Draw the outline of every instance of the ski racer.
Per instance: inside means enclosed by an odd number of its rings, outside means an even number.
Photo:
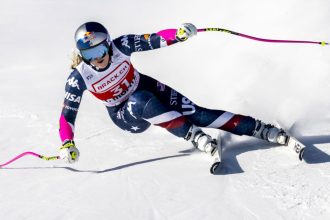
[[[237,135],[247,135],[282,145],[286,144],[288,136],[283,130],[254,118],[221,110],[208,109],[197,105],[185,96],[174,89],[140,72],[134,68],[130,58],[132,53],[152,50],[183,42],[197,34],[197,29],[193,24],[187,23],[182,24],[178,29],[166,29],[155,33],[139,35],[129,34],[112,39],[107,30],[102,24],[95,22],[88,22],[81,25],[75,33],[75,41],[78,53],[75,58],[71,73],[66,82],[64,103],[59,122],[60,126],[59,132],[62,143],[60,150],[60,158],[70,163],[78,161],[80,155],[74,141],[74,129],[75,121],[84,91],[87,90],[104,103],[111,119],[120,129],[134,133],[142,133],[152,124],[166,129],[174,135],[191,142],[198,149],[208,154],[213,154],[217,145],[211,136],[202,131],[200,127],[221,129]]]

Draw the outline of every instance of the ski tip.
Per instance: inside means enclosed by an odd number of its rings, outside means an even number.
[[[299,160],[302,161],[303,159],[304,154],[305,150],[305,148],[303,148],[299,153]]]
[[[210,173],[213,174],[215,174],[217,168],[219,167],[220,163],[221,162],[217,162],[213,163],[213,164],[210,169]]]

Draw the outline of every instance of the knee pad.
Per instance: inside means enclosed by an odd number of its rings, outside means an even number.
[[[128,100],[126,106],[127,104],[127,109],[131,114],[134,117],[142,118],[143,116],[144,110],[147,106],[150,101],[154,96],[152,93],[145,91],[140,91],[133,93]]]

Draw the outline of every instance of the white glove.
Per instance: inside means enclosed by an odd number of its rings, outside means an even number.
[[[60,149],[60,158],[68,163],[73,163],[78,161],[79,159],[80,154],[78,149],[77,149],[73,140],[69,140],[69,141],[64,142],[63,146]]]
[[[191,37],[195,35],[197,35],[197,30],[196,26],[190,23],[183,23],[177,30],[176,35],[176,39],[179,41],[184,41]]]

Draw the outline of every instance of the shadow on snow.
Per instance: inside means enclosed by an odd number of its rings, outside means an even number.
[[[180,155],[175,155],[163,157],[156,158],[152,159],[144,160],[126,164],[111,168],[103,170],[81,170],[70,167],[33,167],[15,168],[0,168],[3,169],[9,169],[7,170],[13,169],[11,170],[20,169],[64,169],[75,172],[79,172],[96,173],[103,173],[115,171],[142,164],[154,162],[162,160],[180,157],[188,156],[191,154],[178,154]]]
[[[268,149],[274,147],[281,147],[273,144],[261,144],[260,140],[251,139],[247,141],[231,143],[224,147],[223,154],[223,162],[221,166],[217,170],[215,174],[218,175],[222,175],[242,173],[245,171],[241,168],[237,159],[237,156],[245,152],[263,149]],[[305,152],[303,160],[308,164],[313,164],[326,163],[330,162],[330,155],[324,152],[315,146],[317,144],[330,144],[330,135],[320,135],[318,136],[302,136],[298,138],[301,142],[305,144],[306,146]],[[298,161],[298,155],[297,158]]]
[[[223,175],[243,173],[244,171],[239,164],[237,159],[238,155],[251,151],[273,148],[274,147],[281,147],[279,145],[261,143],[261,141],[256,139],[246,140],[248,141],[233,142],[228,144],[224,146],[223,153],[223,161],[221,166],[217,170],[215,174],[218,175]],[[305,136],[299,137],[299,140],[303,142],[306,146],[304,157],[304,161],[308,164],[313,164],[326,163],[330,162],[330,156],[326,153],[314,146],[314,145],[319,144],[330,144],[330,135],[321,135],[319,136]],[[130,163],[126,164],[103,170],[80,170],[70,167],[37,167],[15,168],[1,168],[4,169],[54,169],[52,168],[60,169],[64,169],[75,172],[103,173],[115,171],[135,166],[158,161],[168,159],[188,156],[191,154],[191,150],[187,150],[181,152],[177,155],[168,156],[145,160]],[[297,158],[298,161],[298,155]]]

